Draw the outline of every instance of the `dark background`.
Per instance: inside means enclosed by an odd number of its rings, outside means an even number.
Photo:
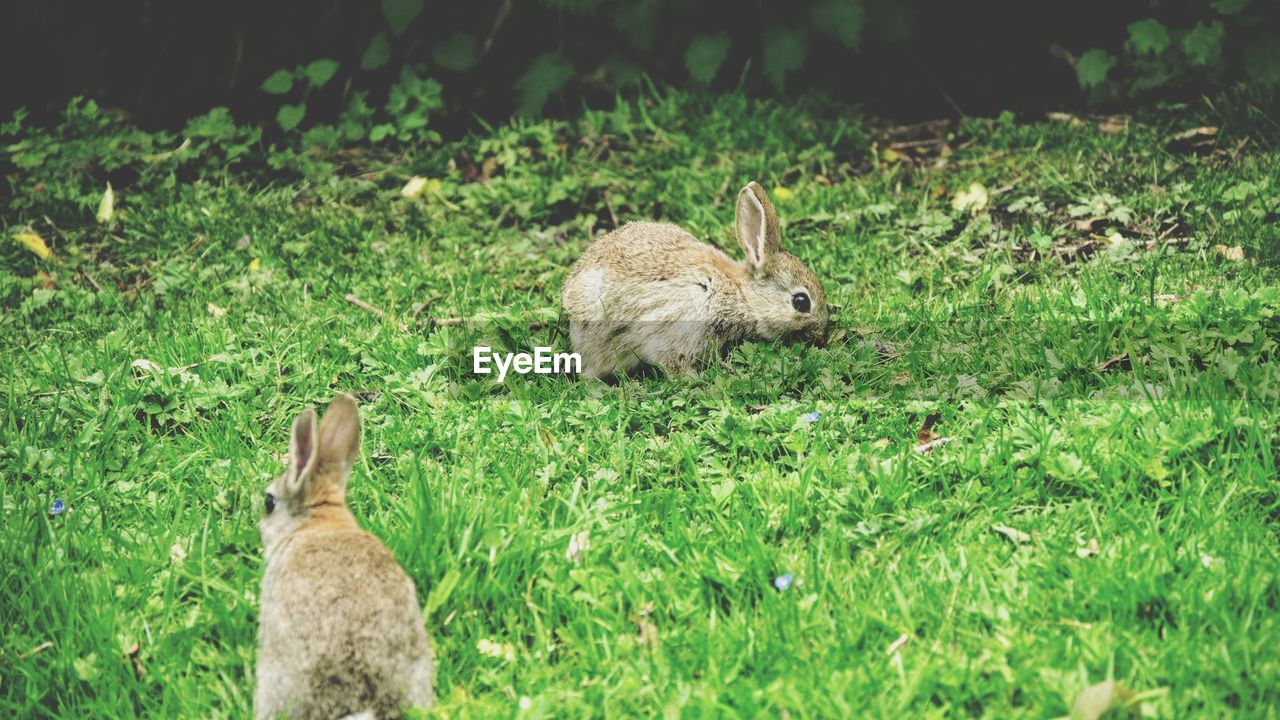
[[[552,51],[572,62],[574,77],[556,91],[543,111],[559,114],[614,94],[628,72],[641,71],[655,80],[682,86],[692,84],[683,57],[692,36],[725,32],[732,41],[728,56],[711,87],[723,90],[739,87],[755,95],[792,95],[814,89],[866,105],[873,112],[903,121],[963,113],[985,115],[1005,110],[1028,112],[1121,104],[1144,96],[1127,90],[1090,95],[1081,89],[1071,60],[1095,46],[1121,55],[1132,22],[1154,16],[1170,27],[1189,27],[1220,12],[1215,2],[989,0],[970,2],[938,0],[862,0],[862,33],[854,49],[819,29],[808,13],[814,2],[614,0],[426,1],[400,36],[389,30],[386,3],[375,0],[304,0],[193,2],[188,0],[8,1],[0,9],[0,119],[25,106],[37,120],[60,111],[71,96],[89,96],[105,107],[122,110],[143,127],[174,127],[214,106],[228,106],[238,121],[269,123],[282,100],[259,89],[268,74],[324,57],[341,63],[336,79],[309,101],[308,118],[330,117],[342,107],[353,88],[384,91],[407,64],[443,83],[448,121],[455,125],[508,116],[516,106],[513,88],[534,57]],[[1275,27],[1280,1],[1247,1],[1249,21],[1232,24],[1222,67],[1210,73],[1178,75],[1148,95],[1177,101],[1227,90],[1242,74],[1239,48]],[[781,89],[763,73],[762,44],[769,33],[785,27],[802,29],[808,39],[804,66],[788,75]],[[472,34],[481,46],[476,63],[462,72],[433,62],[433,51],[457,31]],[[391,62],[374,70],[360,70],[361,57],[377,32],[391,38]],[[636,43],[646,24],[619,22],[619,15],[629,9],[648,22],[650,43]]]

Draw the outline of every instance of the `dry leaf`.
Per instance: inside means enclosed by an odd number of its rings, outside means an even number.
[[[1031,541],[1031,536],[1024,532],[1008,526],[1000,524],[993,524],[991,527],[992,530],[1004,536],[1016,544],[1023,544]]]
[[[1104,216],[1096,216],[1087,218],[1075,220],[1073,224],[1074,229],[1080,232],[1087,233],[1097,233],[1104,229],[1109,219]]]
[[[1216,143],[1216,139],[1219,131],[1218,127],[1206,126],[1191,129],[1174,135],[1167,142],[1165,147],[1172,152],[1180,152],[1193,151],[1199,153],[1206,153],[1212,150]]]
[[[925,419],[917,434],[918,444],[923,444],[931,442],[939,437],[932,432],[932,428],[936,422],[940,419],[940,414],[936,412],[928,415]]]
[[[889,438],[880,438],[872,443],[872,447],[879,449],[883,449],[889,446],[890,442]]]
[[[643,617],[637,623],[637,635],[636,640],[638,644],[652,651],[657,650],[658,641],[659,637],[656,625]]]
[[[1097,126],[1099,131],[1110,134],[1116,134],[1124,131],[1128,128],[1127,119],[1123,116],[1115,116],[1104,118]]]
[[[1065,122],[1072,126],[1079,126],[1085,123],[1077,117],[1068,113],[1060,112],[1050,112],[1046,114],[1046,118],[1055,122]]]
[[[1076,556],[1083,559],[1095,556],[1099,553],[1099,544],[1097,539],[1090,539],[1087,544],[1076,549]]]
[[[162,371],[162,368],[148,359],[142,358],[134,360],[131,364],[131,367],[146,371],[158,372]]]
[[[46,290],[53,290],[56,286],[52,278],[48,274],[43,271],[37,271],[35,276],[38,283]]]
[[[989,201],[989,193],[981,183],[973,182],[967,188],[956,193],[952,199],[952,208],[959,212],[978,213],[986,207]]]
[[[1070,716],[1071,720],[1098,720],[1110,709],[1114,707],[1121,707],[1132,694],[1128,689],[1112,680],[1108,680],[1090,686],[1084,689],[1073,704]]]
[[[1121,369],[1127,370],[1131,368],[1127,352],[1122,352],[1104,361],[1100,362],[1095,365],[1096,369],[1100,371],[1105,371],[1116,365],[1121,364]]]
[[[114,193],[110,182],[107,182],[106,187],[98,207],[96,218],[99,223],[106,223],[110,222],[114,214]]]
[[[1244,253],[1242,247],[1238,245],[1230,246],[1219,244],[1214,246],[1215,252],[1221,257],[1227,260],[1236,261],[1244,261]]]
[[[138,658],[140,653],[140,644],[135,642],[124,654],[130,661],[137,679],[142,680],[146,675],[145,671]]]
[[[261,266],[261,262],[259,258],[253,258],[248,264],[247,270],[252,273],[260,271]]]
[[[48,260],[52,254],[45,241],[42,237],[33,233],[17,233],[14,237],[20,243],[31,252],[35,254],[42,260]]]
[[[413,176],[401,189],[400,194],[403,198],[412,199],[419,197],[427,186],[427,179],[419,176]]]

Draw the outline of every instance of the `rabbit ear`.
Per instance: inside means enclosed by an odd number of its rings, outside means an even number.
[[[289,464],[285,477],[285,489],[289,496],[299,495],[309,480],[315,468],[317,460],[317,440],[316,417],[314,411],[308,408],[302,411],[294,422],[291,434],[289,450]]]
[[[319,428],[318,451],[322,462],[327,466],[345,471],[351,467],[359,451],[361,434],[358,405],[353,397],[347,393],[336,397],[325,412]]]
[[[745,252],[748,263],[754,268],[762,268],[773,254],[781,250],[779,223],[774,208],[763,188],[755,182],[751,182],[739,192],[737,201],[736,218],[736,235]]]

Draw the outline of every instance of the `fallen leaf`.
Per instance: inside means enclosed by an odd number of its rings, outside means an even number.
[[[902,155],[891,148],[885,148],[881,153],[881,160],[886,163],[894,163],[902,160]]]
[[[1125,131],[1128,127],[1128,118],[1124,116],[1110,116],[1102,119],[1097,126],[1099,131],[1110,134],[1115,134]]]
[[[1089,233],[1097,233],[1102,231],[1108,222],[1108,218],[1104,216],[1095,216],[1087,218],[1075,220],[1073,224],[1074,229],[1080,232]]]
[[[20,243],[31,252],[35,254],[42,260],[48,260],[52,254],[45,241],[42,237],[33,233],[17,233],[14,237]]]
[[[236,240],[235,247],[236,250],[245,250],[251,245],[251,239],[249,235],[245,234]]]
[[[1091,539],[1083,546],[1077,548],[1075,552],[1078,558],[1084,559],[1095,556],[1099,553],[1099,544],[1097,539]]]
[[[780,186],[773,189],[772,193],[772,197],[780,202],[786,202],[794,198],[795,193],[787,187]]]
[[[659,636],[657,626],[647,619],[642,617],[637,623],[637,635],[636,640],[638,644],[652,651],[657,650]]]
[[[1193,151],[1198,153],[1209,152],[1216,144],[1216,139],[1219,131],[1218,127],[1205,126],[1187,130],[1173,135],[1167,142],[1165,147],[1172,152],[1180,152]]]
[[[110,222],[114,214],[114,193],[110,182],[107,182],[105,190],[100,201],[96,215],[96,218],[99,223],[106,223]]]
[[[1214,246],[1215,252],[1222,258],[1233,261],[1244,261],[1244,253],[1242,247],[1238,245],[1230,246],[1219,244]]]
[[[917,435],[918,444],[923,444],[931,442],[939,437],[932,432],[932,428],[940,418],[940,414],[936,412],[928,414],[922,424]]]
[[[1072,114],[1061,112],[1050,112],[1046,114],[1046,118],[1055,122],[1065,122],[1073,126],[1079,126],[1084,124],[1082,120]]]
[[[1121,365],[1121,369],[1127,370],[1132,368],[1129,360],[1127,351],[1125,351],[1094,365],[1098,371],[1105,371],[1117,365]]]
[[[984,209],[989,201],[989,193],[981,183],[973,182],[967,188],[956,193],[952,199],[952,208],[959,212],[977,213]]]
[[[248,271],[252,273],[260,271],[261,265],[260,259],[255,257],[249,262],[247,267]]]
[[[890,442],[889,438],[880,438],[872,443],[872,447],[879,449],[883,449],[889,446]]]
[[[419,176],[413,176],[401,189],[400,194],[403,198],[412,199],[419,197],[427,186],[427,179]]]
[[[1154,300],[1160,302],[1176,303],[1181,301],[1180,296],[1173,294],[1158,294],[1154,296]]]
[[[1008,539],[1016,544],[1023,544],[1031,541],[1031,536],[1024,532],[1008,526],[1000,524],[993,524],[991,527],[992,530],[1004,536]]]
[[[162,368],[148,359],[142,358],[134,360],[131,364],[131,367],[145,371],[158,372],[162,370]]]
[[[1084,689],[1073,704],[1070,716],[1071,720],[1099,720],[1110,708],[1122,706],[1132,693],[1126,688],[1112,680],[1108,680],[1090,686]]]
[[[35,276],[38,283],[46,290],[53,290],[56,286],[51,277],[46,273],[42,271],[38,271]]]
[[[180,544],[175,543],[170,549],[170,557],[172,562],[176,564],[180,564],[186,559],[186,553]]]
[[[145,671],[138,658],[140,653],[140,644],[135,642],[129,649],[125,651],[125,655],[130,661],[135,673],[135,677],[139,680],[143,679],[146,675]]]

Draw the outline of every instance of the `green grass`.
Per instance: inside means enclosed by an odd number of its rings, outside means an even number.
[[[443,147],[319,154],[271,153],[278,166],[228,164],[215,143],[178,163],[144,158],[135,133],[113,121],[31,131],[13,160],[0,263],[0,504],[0,715],[27,717],[247,717],[251,705],[261,553],[256,527],[267,480],[279,470],[292,417],[344,390],[362,394],[365,444],[349,497],[359,521],[385,540],[416,582],[439,660],[439,716],[1046,717],[1065,715],[1084,686],[1112,677],[1139,695],[1134,707],[1148,717],[1276,717],[1280,703],[1280,488],[1277,484],[1280,288],[1272,263],[1280,246],[1280,154],[1256,137],[1239,152],[1198,157],[1166,151],[1164,138],[1204,118],[1164,115],[1113,134],[1085,125],[970,120],[952,129],[945,164],[877,161],[884,130],[837,108],[662,95],[566,121],[503,125]],[[527,375],[499,384],[468,372],[470,345],[567,345],[555,300],[562,277],[594,233],[636,217],[671,219],[730,250],[733,194],[750,178],[774,191],[786,243],[824,279],[842,335],[824,349],[750,344],[703,373],[601,384]],[[468,183],[446,163],[495,156],[502,168],[489,183]],[[988,208],[960,213],[950,200],[974,182],[991,192]],[[43,262],[8,237],[26,228],[43,235],[55,252]],[[106,176],[116,178],[116,217],[100,226],[94,214]],[[917,454],[917,431],[930,413],[949,444]],[[443,182],[414,201],[398,194],[412,174]],[[591,545],[575,563],[565,550],[584,531]],[[344,300],[350,292],[384,312],[381,318]],[[1224,258],[1213,246],[1242,246],[1244,261]],[[1224,127],[1225,150],[1250,129]],[[1084,231],[1073,216],[1109,216]],[[785,572],[796,578],[785,592],[772,585]],[[1097,366],[1124,351],[1133,361]]]

